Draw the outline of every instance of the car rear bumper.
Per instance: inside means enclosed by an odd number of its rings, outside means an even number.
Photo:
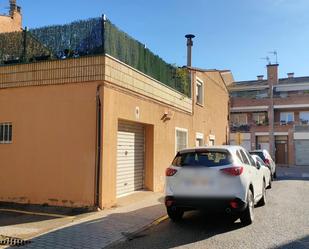
[[[220,212],[235,213],[243,211],[246,207],[246,202],[245,202],[238,198],[229,197],[227,198],[201,197],[183,197],[165,196],[165,205],[167,208],[171,208],[175,207],[182,208],[185,210],[205,210],[213,212]]]

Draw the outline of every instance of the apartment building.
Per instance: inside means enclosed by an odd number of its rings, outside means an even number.
[[[267,65],[267,77],[265,80],[263,75],[259,75],[256,80],[235,82],[229,86],[231,100],[230,113],[230,144],[240,144],[249,150],[260,149],[265,149],[269,150],[279,165],[296,165],[309,166],[309,77],[295,77],[293,73],[288,73],[286,78],[278,78],[278,64]]]
[[[228,143],[228,107],[229,97],[226,85],[233,79],[230,71],[206,70],[190,67],[181,70],[182,76],[173,75],[177,70],[152,53],[140,43],[117,29],[107,21],[104,17],[61,26],[56,26],[21,32],[22,36],[5,34],[14,46],[7,48],[25,46],[17,51],[7,50],[11,55],[0,60],[0,123],[0,156],[1,160],[0,189],[0,201],[72,207],[110,207],[116,204],[118,198],[139,190],[164,191],[165,170],[170,164],[176,152],[182,148],[205,145],[220,145]],[[181,78],[186,80],[189,72],[189,92],[182,91],[177,80]],[[67,37],[76,37],[70,41],[70,49],[60,50],[65,48],[62,42]],[[167,79],[161,81],[155,78],[154,73]],[[62,40],[54,37],[61,34]],[[45,46],[40,46],[39,41],[44,42]],[[30,45],[25,44],[23,36]],[[66,36],[66,32],[75,32],[70,34]]]

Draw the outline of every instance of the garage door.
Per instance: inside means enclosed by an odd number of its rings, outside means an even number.
[[[117,197],[134,192],[134,191],[143,189],[144,183],[144,126],[140,124],[130,122],[120,121],[118,126],[117,141],[117,176],[116,181],[117,193]]]
[[[309,140],[294,140],[295,142],[295,151],[296,165],[303,166],[309,166]]]

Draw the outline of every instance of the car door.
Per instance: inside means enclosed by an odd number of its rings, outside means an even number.
[[[252,157],[249,152],[246,151],[247,156],[248,155],[250,162],[250,163],[253,168],[255,180],[256,188],[256,198],[258,198],[262,197],[263,191],[263,171],[258,166],[255,161]]]
[[[249,174],[251,178],[251,181],[253,185],[254,191],[254,199],[257,200],[262,194],[262,179],[259,173],[254,160],[248,152],[244,149],[243,149],[241,154],[247,158],[246,161],[248,162]]]

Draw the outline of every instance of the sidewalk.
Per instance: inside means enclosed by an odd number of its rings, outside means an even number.
[[[134,233],[143,229],[159,218],[165,216],[166,212],[163,204],[162,203],[163,198],[162,194],[149,192],[141,192],[128,197],[122,198],[119,202],[119,207],[94,213],[82,218],[73,220],[67,224],[37,235],[35,237],[26,239],[31,239],[31,243],[22,247],[27,249],[34,248],[51,248],[55,249],[60,248],[86,248],[102,248],[119,240],[124,240]],[[9,234],[3,234],[9,236]]]
[[[281,166],[277,167],[277,176],[282,180],[287,180],[285,179],[294,180],[298,180],[309,179],[309,166],[296,166],[284,167]]]

